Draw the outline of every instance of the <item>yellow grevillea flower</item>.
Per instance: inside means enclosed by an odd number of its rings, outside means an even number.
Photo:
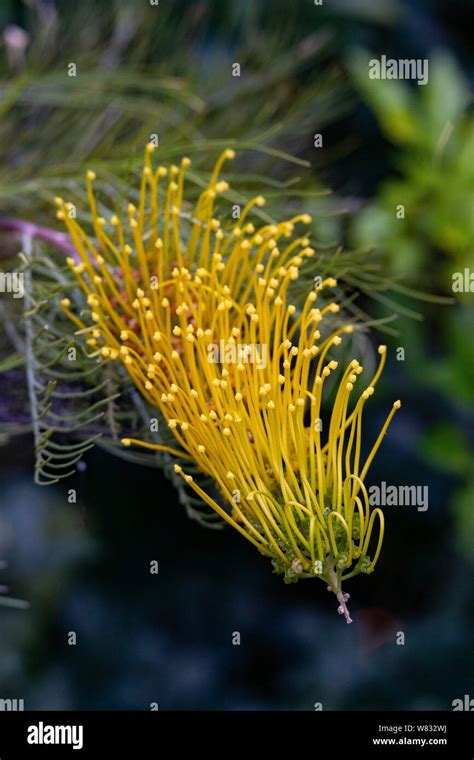
[[[58,215],[66,224],[81,261],[68,260],[88,303],[80,318],[71,312],[68,298],[61,302],[66,314],[86,337],[94,358],[122,362],[143,397],[162,412],[182,451],[131,439],[122,442],[168,451],[195,462],[201,472],[212,477],[221,496],[215,500],[178,464],[174,468],[200,497],[272,562],[288,582],[303,577],[322,577],[339,600],[339,611],[350,622],[342,581],[360,572],[372,572],[380,554],[385,521],[380,508],[371,509],[364,479],[400,401],[395,403],[369,455],[362,461],[362,417],[365,404],[374,391],[385,361],[385,346],[379,347],[380,365],[367,387],[356,390],[363,367],[355,359],[341,371],[330,417],[323,423],[321,406],[324,388],[339,364],[329,354],[353,328],[351,324],[326,329],[327,317],[340,309],[335,302],[317,309],[318,291],[337,284],[331,277],[309,293],[300,313],[291,302],[288,286],[297,279],[304,259],[315,255],[305,234],[297,231],[311,220],[304,214],[284,222],[259,226],[247,220],[253,206],[265,203],[259,195],[246,205],[237,221],[224,228],[214,214],[215,197],[229,186],[217,178],[224,159],[233,157],[233,151],[225,151],[217,162],[208,185],[189,214],[183,206],[183,182],[188,159],[171,168],[164,192],[157,185],[168,174],[164,167],[152,170],[149,147],[146,151],[139,206],[129,205],[126,225],[115,216],[109,221],[114,233],[99,216],[92,185],[95,175],[89,171],[87,181],[95,237],[92,241],[68,212],[68,204],[57,198]]]

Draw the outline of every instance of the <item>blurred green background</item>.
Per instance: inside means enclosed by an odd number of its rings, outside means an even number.
[[[326,709],[450,709],[453,700],[473,692],[474,430],[473,292],[453,293],[453,274],[474,267],[474,127],[472,107],[474,60],[469,38],[474,22],[474,3],[464,0],[452,5],[438,0],[325,0],[321,7],[308,0],[165,2],[45,2],[1,2],[0,218],[16,216],[51,225],[51,196],[65,188],[80,200],[84,165],[124,182],[139,162],[148,134],[159,131],[165,160],[189,151],[197,167],[206,167],[221,145],[237,140],[241,149],[233,180],[252,193],[265,175],[276,214],[299,202],[315,216],[314,237],[321,247],[338,240],[349,253],[337,265],[347,293],[358,293],[357,305],[375,321],[398,315],[364,340],[366,354],[380,341],[388,343],[389,359],[378,393],[365,419],[367,441],[375,437],[394,398],[402,398],[403,407],[370,471],[370,483],[428,485],[430,508],[386,507],[386,542],[375,574],[351,581],[353,626],[344,626],[322,584],[305,582],[285,587],[266,561],[229,530],[210,532],[188,518],[163,473],[124,462],[98,449],[87,455],[76,477],[44,489],[32,483],[33,455],[31,435],[9,436],[12,417],[25,424],[28,409],[15,406],[12,387],[25,386],[21,368],[1,374],[0,418],[6,422],[0,467],[0,557],[9,563],[0,575],[12,595],[29,601],[28,611],[0,606],[0,698],[23,698],[27,709],[148,709],[153,701],[163,709],[313,709],[316,702]],[[429,58],[430,78],[426,87],[413,82],[368,80],[367,61],[382,54],[396,58]],[[375,291],[350,252],[373,247],[378,287]],[[1,257],[10,257],[16,245],[4,232]],[[63,74],[68,63],[76,62],[78,75],[73,82]],[[80,504],[68,504],[67,488],[77,488]],[[444,295],[451,303],[431,303],[423,294]],[[151,560],[159,560],[159,575],[149,575]],[[241,63],[241,77],[231,77],[232,63]],[[323,134],[323,150],[313,147],[316,133]],[[233,631],[241,632],[241,646],[232,646]],[[77,632],[77,645],[67,645],[70,631]],[[405,633],[405,645],[397,645],[397,632]],[[395,215],[402,203],[405,217]]]

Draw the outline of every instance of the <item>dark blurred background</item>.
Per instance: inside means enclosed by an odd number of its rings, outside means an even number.
[[[126,3],[44,3],[0,2],[0,25],[25,29],[32,47],[43,34],[42,72],[54,71],[61,61],[77,59],[101,72],[142,64],[149,75],[179,77],[206,106],[193,122],[192,139],[241,137],[242,118],[254,138],[278,122],[283,127],[264,140],[273,147],[312,162],[308,182],[333,188],[332,206],[316,231],[348,246],[377,245],[389,276],[403,275],[407,288],[453,298],[453,304],[434,305],[401,292],[402,309],[391,334],[372,337],[389,345],[389,361],[377,395],[365,416],[365,440],[374,439],[394,398],[401,398],[404,404],[370,472],[369,482],[429,486],[429,508],[424,513],[411,506],[386,507],[386,541],[375,573],[349,581],[354,625],[346,626],[336,613],[334,600],[319,581],[285,586],[264,559],[231,530],[207,530],[188,518],[167,478],[158,470],[135,466],[95,449],[71,481],[44,489],[32,483],[33,451],[29,435],[6,439],[0,463],[0,557],[9,563],[0,575],[12,595],[29,601],[29,610],[0,607],[0,698],[24,698],[26,709],[150,709],[151,702],[163,709],[283,709],[312,710],[317,702],[325,709],[451,709],[452,700],[474,693],[474,586],[473,582],[474,530],[472,293],[452,294],[452,273],[473,265],[474,136],[472,114],[474,2],[432,0],[325,0],[321,8],[307,1],[195,2]],[[398,58],[430,58],[431,79],[427,88],[404,82],[387,98],[376,87],[369,91],[361,75],[361,57],[370,53]],[[22,76],[22,62],[6,62],[1,87],[3,106],[12,94],[8,84]],[[359,300],[375,320],[388,314],[383,296],[375,302],[362,292]],[[46,151],[29,159],[29,166],[59,166],[59,157]],[[447,120],[453,128],[447,146],[439,146],[440,129]],[[394,225],[393,207],[406,203],[407,220]],[[243,72],[238,85],[231,79],[230,64],[241,60]],[[155,25],[160,45],[146,39],[139,29]],[[312,134],[324,132],[324,150],[316,156]],[[67,488],[77,488],[78,504],[68,504]],[[0,204],[8,209],[8,193],[0,188]],[[159,574],[149,574],[152,560],[159,561]],[[396,361],[396,347],[405,348],[404,361]],[[68,632],[76,632],[77,645],[68,644]],[[232,645],[234,632],[240,632],[240,646]],[[177,141],[185,133],[176,119]],[[71,37],[76,47],[73,55],[67,48]]]

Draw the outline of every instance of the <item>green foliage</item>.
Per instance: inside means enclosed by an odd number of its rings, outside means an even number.
[[[289,174],[288,164],[274,160],[300,151],[303,142],[311,146],[310,134],[337,119],[348,106],[347,93],[338,72],[330,62],[331,34],[325,30],[317,34],[299,34],[294,15],[283,14],[286,22],[254,25],[254,15],[238,5],[225,18],[218,3],[185,6],[180,14],[163,2],[158,8],[139,1],[101,6],[88,0],[79,4],[60,3],[58,14],[51,5],[47,15],[31,10],[25,20],[31,39],[23,62],[14,67],[8,63],[8,47],[0,55],[0,91],[2,95],[0,130],[0,209],[4,214],[31,215],[45,224],[52,196],[78,188],[85,168],[93,165],[97,172],[108,171],[110,179],[123,178],[141,161],[142,150],[152,134],[160,135],[160,160],[167,161],[191,151],[195,165],[237,141],[242,152],[260,146],[259,155],[251,155],[252,170],[281,179],[284,185],[273,189],[283,199]],[[228,44],[224,46],[215,35],[227,23]],[[241,63],[241,77],[232,77],[232,63]],[[76,66],[76,76],[68,76],[70,62]],[[241,170],[249,170],[249,161],[242,160]],[[296,164],[309,166],[308,162],[295,159]],[[318,152],[312,149],[312,158],[318,159]]]
[[[75,339],[57,317],[56,295],[68,284],[62,272],[44,255],[31,256],[31,240],[25,240],[25,247],[24,350],[27,386],[35,445],[35,483],[42,485],[53,484],[71,475],[84,453],[92,447],[99,435],[83,434],[104,416],[104,407],[112,403],[118,394],[106,395],[106,383],[99,375],[99,367],[88,364],[79,347],[75,347]],[[71,435],[80,436],[79,443],[70,443]]]
[[[470,477],[470,481],[456,492],[453,499],[453,511],[456,522],[457,534],[457,542],[460,549],[466,558],[472,562],[474,559],[474,544],[473,540],[474,532],[474,511],[472,507],[474,502],[474,472],[471,467]]]
[[[470,467],[470,454],[465,437],[461,431],[450,424],[446,422],[441,422],[431,428],[425,436],[422,442],[424,454],[428,461],[441,469],[446,470],[454,474],[461,475],[465,473]]]
[[[385,270],[395,276],[403,272],[411,281],[452,294],[452,274],[472,265],[474,246],[474,125],[468,85],[453,58],[446,52],[438,51],[429,56],[429,82],[424,87],[398,80],[378,80],[368,78],[368,63],[372,54],[359,52],[352,57],[351,68],[357,86],[377,118],[382,133],[395,149],[392,176],[382,182],[375,198],[354,218],[351,231],[353,243],[359,245],[376,243],[385,261]],[[422,386],[434,390],[449,410],[441,420],[427,425],[420,442],[420,453],[427,463],[449,473],[457,483],[449,504],[458,545],[464,555],[472,559],[474,471],[472,465],[472,446],[463,428],[463,419],[471,413],[474,400],[472,380],[474,373],[474,357],[468,336],[472,335],[473,323],[469,294],[456,294],[460,303],[437,312],[428,310],[428,324],[412,323],[403,333],[407,372]],[[397,218],[397,209],[402,204],[405,209],[405,219]],[[435,351],[428,350],[435,334]]]
[[[376,200],[368,204],[353,222],[352,238],[355,245],[364,245],[376,242],[386,253],[393,272],[406,272],[414,278],[428,267],[427,280],[446,291],[450,289],[453,267],[461,270],[472,261],[474,237],[474,121],[469,110],[469,89],[460,70],[448,53],[439,51],[429,58],[429,82],[424,87],[398,80],[377,80],[368,78],[367,62],[372,56],[367,53],[358,53],[353,57],[351,66],[356,83],[377,117],[382,133],[397,149],[394,165],[397,174],[382,183]],[[450,259],[438,268],[433,267],[433,251],[440,252]],[[397,218],[397,208],[404,205],[405,218]]]

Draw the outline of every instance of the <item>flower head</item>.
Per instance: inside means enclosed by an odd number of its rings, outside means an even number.
[[[291,301],[290,284],[299,277],[301,263],[315,253],[301,227],[311,219],[303,214],[284,222],[257,226],[248,220],[252,207],[265,203],[259,195],[245,206],[238,221],[224,225],[214,210],[216,197],[229,186],[218,179],[221,164],[234,153],[226,150],[218,160],[208,185],[189,214],[183,209],[184,176],[189,160],[184,158],[179,167],[152,169],[147,149],[138,207],[129,205],[126,225],[114,216],[110,221],[115,234],[108,233],[105,221],[99,217],[92,185],[95,175],[88,173],[87,180],[95,237],[92,241],[74,219],[66,215],[67,205],[58,199],[59,217],[65,221],[81,261],[68,260],[87,301],[84,321],[72,313],[67,299],[62,301],[64,311],[87,337],[94,357],[122,362],[138,390],[151,405],[158,407],[180,446],[179,456],[193,460],[215,482],[221,498],[212,498],[179,464],[174,468],[207,504],[265,555],[288,582],[307,576],[320,576],[339,599],[339,611],[350,620],[340,582],[360,572],[372,572],[379,557],[384,531],[383,512],[370,506],[364,478],[400,401],[395,403],[368,457],[362,462],[362,417],[365,404],[373,393],[385,363],[386,349],[381,345],[379,367],[369,383],[358,390],[363,369],[356,359],[340,370],[332,352],[353,329],[353,324],[331,325],[330,317],[340,310],[334,301],[318,309],[318,292],[336,286],[331,277],[309,293],[300,312]],[[323,420],[322,401],[329,378],[340,371],[331,415]],[[123,439],[123,444],[165,448],[133,439]],[[159,193],[159,182],[168,176],[165,192]]]

